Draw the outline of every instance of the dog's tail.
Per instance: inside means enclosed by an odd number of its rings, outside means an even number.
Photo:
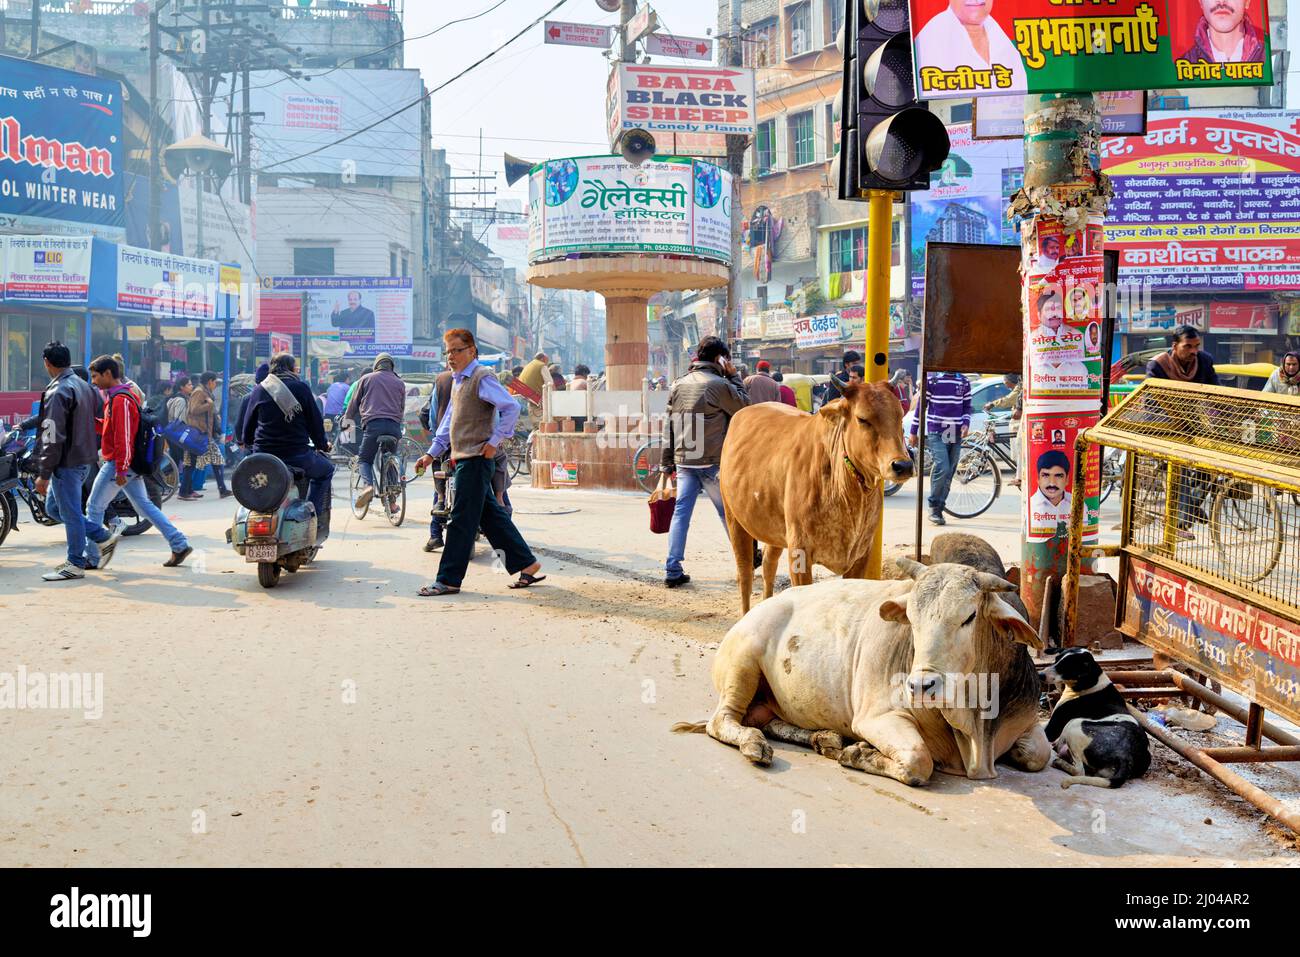
[[[1061,788],[1066,789],[1074,785],[1085,785],[1108,788],[1113,788],[1122,784],[1122,780],[1113,779],[1096,776],[1074,776],[1067,777],[1061,781]]]
[[[705,733],[708,722],[678,722],[672,726],[670,730],[674,733]]]

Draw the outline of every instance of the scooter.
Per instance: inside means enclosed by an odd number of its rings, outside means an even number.
[[[266,453],[254,453],[245,457],[232,473],[231,488],[240,507],[226,536],[227,540],[247,562],[257,564],[259,584],[266,588],[276,587],[283,569],[293,573],[313,561],[328,536],[329,511],[318,517],[314,507],[307,497],[307,479],[301,469],[291,469],[277,457]]]

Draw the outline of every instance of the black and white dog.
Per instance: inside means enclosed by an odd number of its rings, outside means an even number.
[[[1089,652],[1082,648],[1070,648],[1061,652],[1044,674],[1045,680],[1064,689],[1044,731],[1056,752],[1051,764],[1071,775],[1060,783],[1064,789],[1077,783],[1101,787],[1119,787],[1127,780],[1143,776],[1150,766],[1150,754],[1145,732],[1127,709],[1125,701]]]

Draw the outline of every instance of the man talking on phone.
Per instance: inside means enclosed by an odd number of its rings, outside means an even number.
[[[667,472],[677,472],[677,497],[669,535],[669,552],[665,568],[665,586],[673,588],[690,582],[681,565],[696,498],[703,492],[707,494],[725,525],[725,515],[718,477],[722,448],[731,417],[751,402],[725,343],[717,336],[706,336],[700,342],[689,372],[673,383],[670,391],[664,435],[662,465]]]

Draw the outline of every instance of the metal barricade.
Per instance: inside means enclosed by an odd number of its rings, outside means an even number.
[[[1100,549],[1082,545],[1084,495],[1073,500],[1071,553],[1063,613],[1065,636],[1072,636],[1077,619],[1078,578],[1084,560],[1105,555],[1120,556],[1120,590],[1115,625],[1122,633],[1151,647],[1155,652],[1240,694],[1250,704],[1243,710],[1185,675],[1171,671],[1135,672],[1129,682],[1170,686],[1170,696],[1186,693],[1221,709],[1246,723],[1246,747],[1198,749],[1134,712],[1147,731],[1255,805],[1300,833],[1300,815],[1223,766],[1233,761],[1300,761],[1300,740],[1263,720],[1266,709],[1300,724],[1300,398],[1162,380],[1147,380],[1077,439],[1077,469],[1092,443],[1125,452],[1120,546]],[[1281,747],[1262,747],[1265,735]]]

